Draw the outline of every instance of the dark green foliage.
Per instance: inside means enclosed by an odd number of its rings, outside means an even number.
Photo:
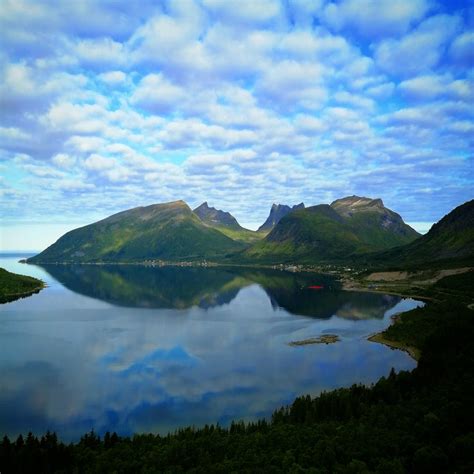
[[[415,337],[414,342],[421,344],[422,354],[418,367],[412,372],[391,373],[371,387],[357,385],[322,394],[315,398],[307,396],[297,398],[291,406],[276,410],[270,422],[263,420],[253,423],[233,422],[228,429],[210,425],[200,429],[186,428],[166,436],[144,435],[123,438],[107,432],[102,439],[92,432],[82,437],[78,443],[65,446],[49,433],[40,440],[31,435],[14,441],[4,438],[0,450],[0,469],[1,473],[22,472],[149,473],[158,472],[264,472],[285,473],[289,472],[338,473],[456,473],[472,472],[474,468],[474,344],[474,319],[470,310],[453,304],[438,306],[428,305],[410,318],[418,321],[427,320],[435,322],[425,336]],[[412,331],[419,332],[421,327],[415,326]]]
[[[458,300],[466,301],[474,299],[474,271],[469,271],[458,275],[454,275],[443,278],[433,285],[432,290],[436,292],[437,299],[443,297],[446,299],[454,297]]]
[[[3,303],[15,300],[32,294],[37,292],[43,288],[43,282],[35,278],[9,272],[1,267],[0,270],[0,303]]]

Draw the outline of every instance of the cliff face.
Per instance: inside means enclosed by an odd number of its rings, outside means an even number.
[[[294,210],[302,209],[305,207],[304,203],[297,204],[291,207],[287,205],[277,204],[274,203],[271,208],[269,215],[265,222],[259,227],[258,231],[269,231],[273,229],[277,225],[279,221],[289,213]]]

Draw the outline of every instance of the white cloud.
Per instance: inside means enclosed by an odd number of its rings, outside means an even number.
[[[90,136],[72,135],[65,143],[65,148],[71,148],[79,152],[85,153],[97,151],[107,142],[103,138],[95,136]]]
[[[188,15],[178,17],[174,17],[170,15],[157,15],[148,20],[145,24],[139,27],[128,41],[127,45],[131,52],[131,56],[134,62],[144,62],[154,64],[160,64],[168,62],[173,64],[179,57],[182,51],[195,41],[202,32],[203,24],[203,18],[199,10],[191,9]],[[175,6],[180,3],[176,2]]]
[[[106,128],[105,118],[106,112],[103,107],[95,104],[90,104],[80,105],[66,102],[53,105],[45,115],[40,119],[42,123],[50,129],[67,131],[75,133],[98,133],[102,131]]]
[[[268,70],[258,82],[256,87],[258,95],[269,102],[274,106],[286,109],[295,109],[299,107],[306,109],[316,109],[321,107],[327,99],[328,94],[326,89],[322,84],[325,77],[328,72],[324,66],[312,63],[305,63],[293,61],[281,61]]]
[[[386,99],[391,96],[395,88],[394,84],[390,82],[388,82],[383,84],[372,86],[365,90],[366,94],[372,97],[379,99]]]
[[[76,161],[75,157],[63,153],[59,153],[59,154],[54,155],[51,160],[55,165],[61,168],[68,169],[72,168],[75,165]]]
[[[450,48],[450,53],[452,58],[459,64],[464,65],[468,67],[472,67],[474,63],[474,31],[468,31],[463,33],[456,37],[452,44]]]
[[[406,32],[410,25],[419,20],[425,15],[429,8],[429,2],[426,0],[403,0],[391,1],[369,0],[343,0],[337,3],[331,2],[325,7],[323,18],[327,24],[337,31],[345,28],[349,28],[353,29],[362,36],[372,38],[387,36],[394,36]]]
[[[360,190],[398,198],[412,218],[431,220],[433,212],[420,191],[422,181],[442,191],[446,203],[453,203],[468,190],[466,176],[470,177],[469,160],[456,159],[472,155],[472,30],[467,29],[467,13],[453,4],[450,15],[425,16],[445,9],[424,1],[377,2],[366,0],[251,2],[194,1],[125,3],[64,2],[52,9],[50,4],[26,0],[6,3],[0,14],[2,37],[0,101],[1,171],[10,187],[3,191],[2,213],[35,217],[54,207],[61,216],[70,208],[71,215],[92,215],[99,205],[104,214],[136,205],[175,199],[210,200],[223,206],[237,206],[245,221],[254,220],[255,203],[286,199],[295,203],[311,195],[315,203]]]
[[[0,136],[1,140],[5,143],[7,141],[11,141],[15,142],[21,140],[26,140],[30,138],[29,134],[16,127],[0,127]]]
[[[108,65],[119,65],[127,63],[127,55],[122,43],[115,41],[111,38],[105,37],[106,38],[94,39],[85,39],[78,42],[75,46],[75,52],[80,61],[91,66],[96,66],[102,69]]]
[[[234,129],[228,129],[220,126],[212,125],[208,125],[201,121],[196,119],[187,119],[185,120],[177,120],[166,124],[157,136],[164,144],[171,148],[187,148],[197,146],[220,149],[232,147],[251,145],[258,139],[258,135],[252,130]]]
[[[443,52],[443,49],[460,27],[460,21],[459,17],[446,15],[437,15],[426,20],[422,23],[411,33],[398,40],[386,40],[377,45],[375,52],[375,56],[378,66],[386,72],[404,77],[408,76],[413,76],[436,66],[440,59]]]
[[[411,98],[418,100],[434,99],[440,97],[449,97],[457,99],[463,99],[468,101],[474,99],[474,86],[471,81],[465,80],[454,80],[448,75],[443,76],[432,74],[417,77],[404,81],[399,84],[399,88],[403,94]]]
[[[181,101],[186,98],[185,90],[175,85],[161,74],[149,74],[142,79],[131,97],[131,103],[140,107],[150,112],[160,114],[179,109]]]
[[[375,104],[373,100],[369,98],[359,95],[350,93],[346,91],[339,91],[334,94],[334,98],[336,102],[354,107],[354,108],[363,109],[370,111],[374,110]]]
[[[106,83],[111,86],[117,86],[122,84],[127,80],[127,76],[124,72],[119,70],[114,70],[116,71],[109,71],[98,75],[98,78],[102,81]]]
[[[304,133],[314,134],[318,134],[323,132],[327,130],[328,124],[324,121],[316,117],[308,115],[303,115],[301,114],[296,117],[295,121],[295,125],[297,129]]]
[[[108,170],[113,168],[117,166],[117,163],[115,159],[96,154],[92,154],[83,162],[84,168],[94,171],[99,171]]]
[[[227,0],[203,0],[203,4],[206,9],[225,21],[240,22],[252,24],[266,22],[275,18],[281,13],[281,3],[276,0],[260,0],[255,2],[251,1]]]

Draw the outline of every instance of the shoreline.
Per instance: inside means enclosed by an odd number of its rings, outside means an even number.
[[[292,273],[316,273],[328,275],[335,277],[341,284],[341,290],[346,291],[386,294],[415,299],[426,303],[436,301],[435,298],[419,295],[408,294],[401,289],[386,288],[369,288],[360,283],[353,280],[348,281],[345,273],[337,270],[328,271],[323,269],[298,267],[296,271],[294,270],[295,266],[290,264],[286,265],[280,264],[275,265],[253,264],[220,263],[203,261],[191,262],[163,262],[157,263],[144,261],[140,262],[73,262],[35,263],[24,260],[19,262],[29,265],[94,265],[98,266],[113,265],[130,265],[150,267],[195,267],[202,268],[225,267],[249,268],[286,271]],[[393,350],[400,350],[405,352],[418,363],[421,353],[418,349],[405,345],[401,342],[392,341],[384,337],[385,328],[378,333],[369,335],[366,339],[371,342],[378,343],[389,347]],[[336,342],[340,340],[338,335],[336,340],[330,342],[315,340],[293,341],[287,344],[293,347],[324,343],[325,344]],[[30,296],[40,291],[47,286],[43,284],[42,286],[34,291],[22,295],[12,300]],[[397,324],[398,318],[393,318],[393,324]]]
[[[16,301],[16,300],[29,297],[35,294],[37,294],[44,289],[47,288],[47,284],[45,282],[41,282],[41,285],[38,286],[32,289],[25,292],[7,294],[0,296],[0,304],[4,304]]]
[[[368,341],[378,343],[386,346],[394,350],[400,350],[407,353],[413,359],[418,363],[421,355],[421,351],[419,349],[406,345],[401,342],[392,341],[384,337],[384,331],[370,335],[367,339]],[[396,320],[393,324],[397,324]]]

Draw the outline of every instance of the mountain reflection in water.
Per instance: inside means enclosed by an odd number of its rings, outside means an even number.
[[[367,341],[367,336],[385,329],[393,314],[416,307],[420,302],[386,295],[342,291],[339,283],[329,276],[250,268],[224,267],[199,268],[187,267],[149,267],[134,265],[50,265],[42,267],[17,263],[18,257],[0,259],[0,265],[8,270],[42,279],[48,285],[39,294],[0,306],[0,436],[32,432],[40,436],[47,430],[56,431],[64,440],[76,440],[91,428],[100,434],[110,431],[125,434],[153,432],[163,434],[184,426],[217,423],[227,425],[234,419],[254,420],[271,414],[275,408],[290,403],[298,394],[311,394],[357,383],[371,383],[391,370],[413,369],[415,363],[407,354]],[[330,334],[338,335],[338,343],[291,346],[291,342],[318,338]]]
[[[133,308],[184,309],[195,307],[206,309],[228,304],[236,297],[241,289],[256,284],[263,288],[269,298],[274,309],[282,308],[292,314],[327,319],[335,315],[342,318],[357,320],[364,319],[383,318],[385,312],[396,305],[402,299],[397,296],[374,293],[351,292],[343,291],[338,281],[332,276],[290,272],[267,269],[245,269],[233,267],[158,267],[131,265],[45,265],[41,267],[67,288],[77,293],[104,301],[114,305]],[[316,285],[323,287],[317,291],[308,287]]]

